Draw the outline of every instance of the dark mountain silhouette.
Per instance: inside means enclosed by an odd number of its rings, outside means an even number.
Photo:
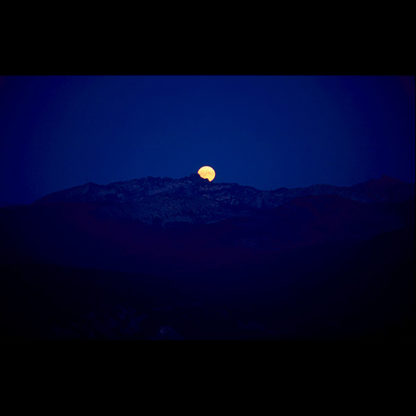
[[[150,177],[105,185],[90,183],[77,187],[47,195],[35,203],[44,204],[70,202],[99,203],[101,214],[114,217],[137,219],[146,223],[188,222],[193,223],[210,223],[233,217],[250,215],[261,209],[268,209],[280,206],[297,197],[332,195],[361,202],[401,202],[411,199],[413,192],[412,185],[387,177],[362,183],[351,187],[340,187],[328,185],[316,185],[304,188],[282,188],[270,191],[262,191],[251,187],[230,183],[212,183],[195,175],[179,179]]]
[[[195,175],[184,178],[146,178],[106,185],[87,184],[45,196],[31,205],[0,208],[0,263],[2,270],[3,337],[153,339],[224,338],[329,338],[407,336],[413,331],[414,303],[412,296],[414,205],[413,185],[386,177],[347,187],[324,185],[268,191],[232,184],[211,183]]]

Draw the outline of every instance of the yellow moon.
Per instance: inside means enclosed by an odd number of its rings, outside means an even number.
[[[212,167],[208,166],[203,166],[198,170],[198,174],[199,174],[201,178],[207,179],[211,182],[215,177],[215,171]]]

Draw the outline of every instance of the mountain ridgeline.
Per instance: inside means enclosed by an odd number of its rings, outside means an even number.
[[[50,194],[38,200],[35,204],[69,203],[90,203],[99,206],[102,214],[114,217],[135,219],[148,224],[159,223],[164,224],[172,222],[205,223],[212,223],[229,218],[250,216],[262,210],[267,210],[282,206],[295,199],[317,196],[332,196],[362,203],[398,203],[410,200],[413,196],[413,185],[391,178],[385,177],[348,187],[325,185],[317,185],[301,188],[281,188],[269,191],[264,191],[251,187],[230,183],[212,183],[196,174],[178,179],[149,177],[122,182],[117,182],[106,185],[99,185],[91,183]]]

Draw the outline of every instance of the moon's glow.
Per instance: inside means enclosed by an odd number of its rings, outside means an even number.
[[[212,167],[208,166],[203,166],[198,170],[198,174],[199,174],[201,178],[207,179],[211,182],[215,177],[215,171]]]

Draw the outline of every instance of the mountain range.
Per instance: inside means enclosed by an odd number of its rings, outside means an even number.
[[[35,202],[39,204],[66,203],[71,202],[100,204],[100,212],[111,217],[136,219],[148,224],[157,223],[165,224],[171,222],[211,223],[230,218],[248,216],[263,210],[272,209],[288,203],[296,198],[319,196],[334,196],[362,203],[399,203],[411,199],[414,191],[412,185],[386,176],[348,187],[344,186],[317,185],[301,188],[282,188],[266,191],[233,183],[212,183],[196,174],[178,179],[149,177],[104,185],[90,183],[47,195]]]
[[[301,188],[282,188],[266,191],[231,183],[215,183],[192,175],[179,179],[150,177],[102,185],[91,183],[47,195],[31,204],[0,208],[0,276],[2,313],[0,339],[33,338],[167,339],[330,338],[412,336],[414,329],[414,186],[389,177],[383,177],[347,187],[327,185],[317,185]]]

